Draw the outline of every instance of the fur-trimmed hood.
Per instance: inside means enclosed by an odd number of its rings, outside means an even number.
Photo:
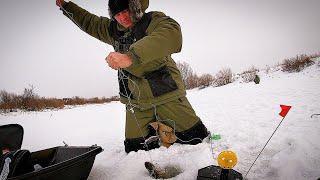
[[[139,21],[142,17],[149,5],[149,0],[128,0],[129,2],[129,9],[132,21],[135,23]],[[110,18],[114,20],[114,17],[113,17],[109,6],[108,9]]]

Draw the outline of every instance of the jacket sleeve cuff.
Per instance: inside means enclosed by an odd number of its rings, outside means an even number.
[[[59,9],[62,10],[66,10],[64,11],[63,12],[66,16],[66,12],[65,11],[69,12],[74,10],[74,9],[77,5],[70,1],[69,2],[65,2],[62,7],[62,8]]]
[[[139,67],[141,66],[141,62],[140,57],[136,55],[134,51],[132,49],[130,50],[125,54],[127,55],[131,58],[132,62],[132,64],[128,67],[124,69],[129,72],[135,76],[139,77],[142,76],[141,72],[139,72]]]
[[[133,50],[131,50],[126,53],[130,58],[131,58],[132,62],[131,66],[128,67],[136,67],[140,65],[141,65],[141,61],[139,56],[137,55],[136,54]]]

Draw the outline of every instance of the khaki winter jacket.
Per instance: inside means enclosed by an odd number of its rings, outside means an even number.
[[[182,38],[180,26],[177,22],[168,16],[161,12],[151,12],[151,19],[146,29],[145,36],[130,45],[129,51],[125,53],[132,58],[133,63],[130,67],[123,69],[129,78],[126,83],[130,93],[131,97],[130,99],[126,98],[130,94],[120,94],[121,103],[128,104],[128,99],[135,106],[141,109],[148,109],[155,105],[159,105],[177,99],[186,95],[184,83],[183,83],[180,72],[170,54],[176,53],[181,51],[182,43]],[[117,42],[110,33],[110,26],[113,20],[106,17],[99,17],[81,8],[72,2],[68,2],[63,7],[68,13],[64,12],[65,15],[74,21],[87,33],[103,42],[115,47]],[[140,0],[142,5],[143,13],[148,8],[148,0]],[[126,29],[120,25],[118,23],[116,27],[118,31],[131,32],[131,29]],[[119,85],[123,84],[122,78],[119,81]]]

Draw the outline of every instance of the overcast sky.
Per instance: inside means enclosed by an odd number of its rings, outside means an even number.
[[[320,51],[320,0],[191,0],[151,0],[150,5],[147,11],[156,10],[164,12],[181,24],[183,36],[183,48],[181,52],[173,56],[176,61],[184,61],[190,64],[198,74],[207,73],[214,73],[225,67],[229,67],[235,72],[243,71],[253,65],[262,69],[267,65],[273,65],[287,58],[303,53],[315,53]],[[104,60],[108,53],[114,51],[111,47],[95,39],[81,31],[71,21],[64,17],[55,4],[55,0],[0,0],[0,7],[1,31],[0,36],[1,41],[0,52],[0,90],[5,90],[11,92],[21,93],[24,87],[33,85],[37,93],[42,96],[53,97],[66,97],[79,96],[88,97],[117,95],[118,91],[116,72],[108,67]],[[74,2],[91,12],[100,16],[108,16],[107,9],[107,0],[75,0]]]

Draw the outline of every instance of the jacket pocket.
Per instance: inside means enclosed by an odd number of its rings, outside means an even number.
[[[169,92],[171,92],[178,89],[178,87],[176,83],[173,79],[167,67],[165,66],[164,66],[159,69],[146,74],[145,77],[145,79],[147,79],[152,92],[153,96],[156,97],[160,96]]]

